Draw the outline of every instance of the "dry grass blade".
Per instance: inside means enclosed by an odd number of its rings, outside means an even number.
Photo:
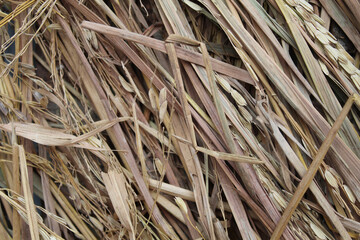
[[[12,128],[15,128],[16,133],[20,136],[28,139],[40,144],[50,146],[67,146],[67,145],[98,150],[101,150],[91,146],[89,143],[81,143],[84,141],[98,133],[107,129],[111,127],[119,122],[128,120],[131,118],[126,117],[113,120],[92,131],[85,134],[77,137],[73,135],[65,133],[61,130],[42,126],[43,125],[31,124],[11,123],[4,125],[5,124],[0,125],[0,129],[10,132]]]
[[[239,162],[244,163],[260,164],[263,163],[262,161],[256,158],[252,157],[245,156],[241,156],[237,154],[234,154],[219,152],[214,151],[200,147],[196,147],[196,150],[207,154],[217,159],[221,159],[223,160]]]
[[[21,176],[22,189],[24,193],[24,198],[26,209],[28,220],[29,227],[30,229],[31,239],[38,240],[40,240],[38,221],[37,214],[35,208],[34,201],[31,193],[30,186],[28,182],[28,178],[29,179],[27,166],[25,152],[23,146],[20,145],[18,148],[19,150],[19,160],[20,164]]]
[[[114,35],[127,40],[133,41],[163,52],[166,52],[165,44],[164,42],[141,35],[124,30],[118,29],[111,27],[89,22],[83,22],[81,26],[89,29],[106,34]],[[215,71],[217,71],[220,73],[228,75],[234,78],[247,83],[252,84],[253,82],[249,75],[241,69],[235,67],[216,60],[211,58],[211,62]],[[179,47],[176,47],[177,54],[179,58],[190,62],[204,66],[201,55],[199,54],[188,51]]]
[[[130,209],[128,201],[128,195],[126,187],[126,180],[124,174],[118,173],[114,170],[112,170],[107,173],[102,174],[103,179],[111,200],[115,209],[116,214],[117,214],[121,221],[121,222],[129,232],[130,239],[135,239],[135,234],[133,225],[131,220]]]
[[[12,189],[15,193],[20,194],[21,190],[20,171],[19,147],[20,146],[16,144],[16,136],[14,131],[13,134],[13,141],[13,145],[12,154],[13,152],[12,161]],[[20,216],[18,212],[14,210],[13,211],[12,219],[13,229],[13,239],[16,240],[20,240],[21,236],[20,223]]]

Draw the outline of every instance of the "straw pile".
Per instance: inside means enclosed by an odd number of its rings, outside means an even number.
[[[0,174],[0,239],[270,239],[358,239],[360,232],[360,118],[358,93],[360,89],[360,3],[356,0],[146,0],[86,0],[30,0],[22,1],[2,0],[1,5],[0,112],[1,119]]]

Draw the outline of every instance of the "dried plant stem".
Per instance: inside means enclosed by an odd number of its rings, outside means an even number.
[[[13,145],[13,153],[12,158],[13,162],[12,171],[12,178],[13,182],[12,185],[12,189],[15,193],[20,194],[21,190],[20,175],[19,154],[19,147],[16,143],[14,144]],[[13,226],[13,239],[16,240],[20,240],[21,238],[20,228],[21,226],[20,216],[18,212],[14,209],[13,210],[12,222]]]
[[[19,156],[20,162],[21,176],[22,188],[24,193],[25,203],[28,221],[30,231],[31,239],[36,240],[40,240],[38,221],[35,209],[35,207],[28,179],[29,179],[27,166],[26,162],[25,151],[23,147],[19,145]]]

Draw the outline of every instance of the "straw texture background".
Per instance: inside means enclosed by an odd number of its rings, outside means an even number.
[[[360,69],[360,2],[355,0],[62,0],[2,0],[0,7],[0,239],[26,239],[225,239],[359,239],[360,233]]]

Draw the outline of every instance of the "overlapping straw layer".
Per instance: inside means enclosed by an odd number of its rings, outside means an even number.
[[[0,1],[0,54],[0,138],[0,239],[219,239],[358,239],[360,235],[360,99],[358,93],[360,89],[360,3],[356,0],[147,0],[106,1],[102,0],[38,0],[16,1]]]

